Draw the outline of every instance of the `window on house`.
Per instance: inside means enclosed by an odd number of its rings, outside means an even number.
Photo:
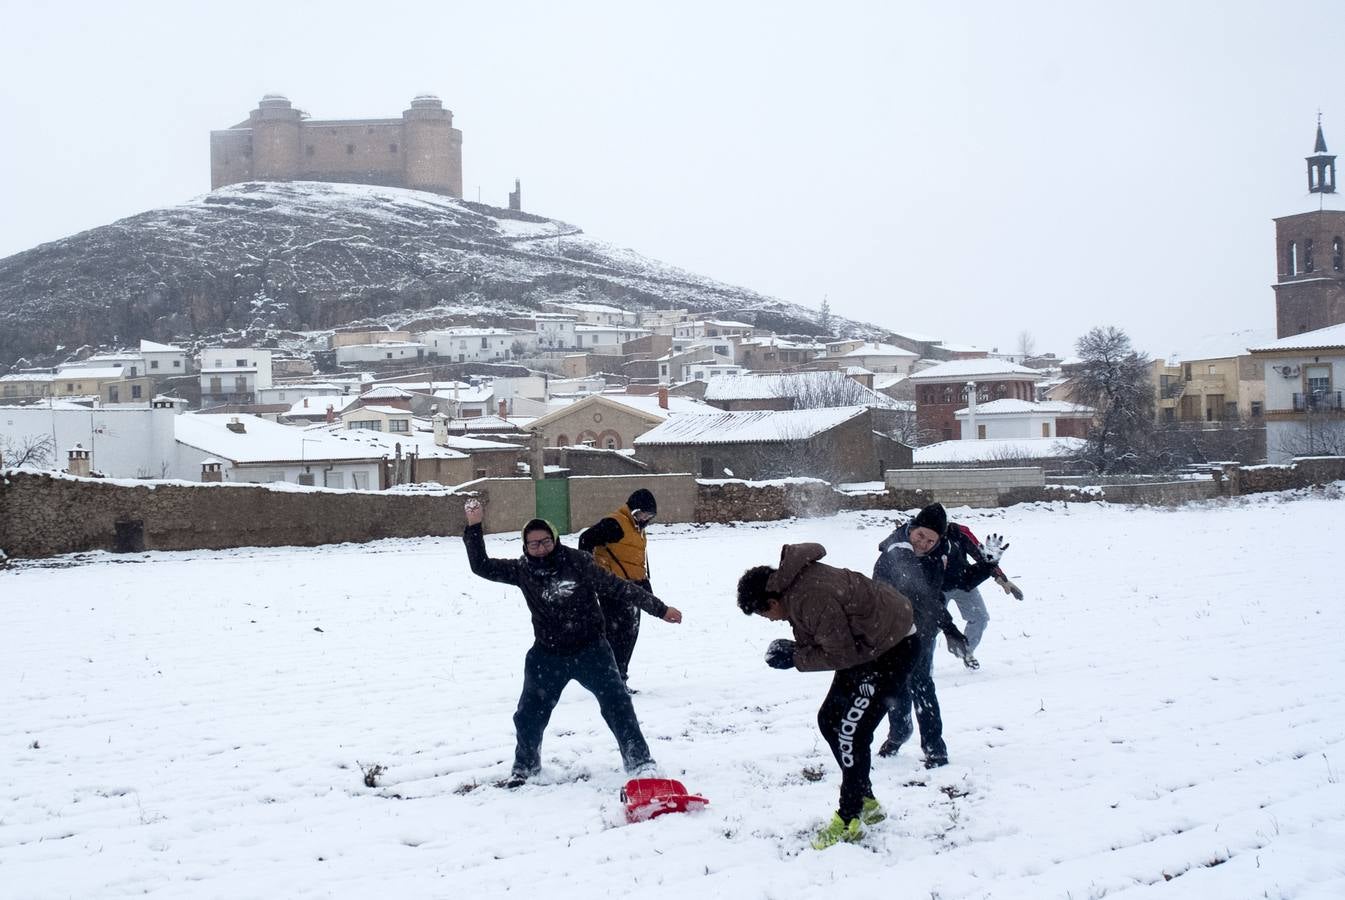
[[[481,337],[481,349],[488,349],[489,344],[487,337]]]
[[[1050,438],[1050,423],[1041,423],[1041,436],[1044,438]]]
[[[324,473],[324,486],[332,488],[344,488],[344,473],[332,471]]]
[[[1292,276],[1298,275],[1299,270],[1299,266],[1298,247],[1296,242],[1290,241],[1287,247],[1287,275]]]
[[[977,439],[982,440],[986,439],[987,432],[985,424],[977,424]]]
[[[9,397],[17,397],[17,386],[13,385],[6,385],[3,389],[3,395],[8,398]]]
[[[1341,237],[1338,236],[1333,239],[1333,247],[1332,258],[1333,270],[1338,272],[1345,269],[1345,243],[1343,243]]]
[[[245,359],[236,359],[234,363],[235,367],[247,367],[249,362]]]
[[[315,151],[314,146],[310,144],[311,145],[307,145],[305,150],[306,156],[310,157],[314,156]]]
[[[353,155],[355,151],[355,145],[349,142],[346,146],[347,155]]]
[[[389,152],[394,154],[398,152],[398,145],[395,143],[391,143],[389,146]]]
[[[1192,380],[1192,368],[1191,364],[1184,364],[1183,369],[1184,376],[1184,380],[1188,382]]]
[[[348,429],[382,431],[381,422],[378,420],[351,420],[348,425]]]
[[[393,356],[392,352],[387,352],[386,354],[386,358],[388,359],[392,359],[394,357]]]
[[[718,476],[715,471],[713,458],[709,457],[701,457],[701,477],[706,478],[713,478]]]
[[[214,367],[222,367],[223,361],[222,359],[216,359],[214,362]]]
[[[149,360],[149,369],[159,369],[159,360]]]
[[[111,385],[109,388],[109,403],[119,403],[119,388],[115,385]]]
[[[180,368],[181,366],[181,361],[179,360],[174,360],[173,363],[173,367],[176,368]]]
[[[1310,239],[1304,241],[1303,254],[1303,267],[1305,273],[1310,273],[1314,271],[1313,248],[1313,241]]]
[[[1306,366],[1305,375],[1308,394],[1317,395],[1328,392],[1331,388],[1330,367],[1325,365]]]
[[[142,387],[139,385],[131,385],[131,395],[132,399],[142,399]]]
[[[211,377],[209,381],[209,393],[213,395],[218,395],[222,393],[222,379],[218,377]]]
[[[1250,406],[1250,413],[1253,418],[1261,418],[1263,411],[1263,402],[1259,401],[1251,401]]]
[[[389,432],[396,432],[405,433],[409,432],[409,420],[405,419],[392,419],[388,421],[389,427]]]

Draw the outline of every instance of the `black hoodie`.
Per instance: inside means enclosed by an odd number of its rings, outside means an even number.
[[[556,542],[551,552],[539,558],[523,554],[520,558],[508,560],[491,558],[486,553],[481,525],[467,526],[463,538],[472,571],[479,576],[497,582],[515,585],[521,589],[531,613],[536,645],[550,652],[568,655],[577,652],[604,635],[604,623],[600,603],[604,597],[615,596],[661,618],[667,613],[667,605],[632,582],[625,581],[599,567],[587,553],[561,545],[552,525],[536,518],[526,525],[523,533],[546,529]]]

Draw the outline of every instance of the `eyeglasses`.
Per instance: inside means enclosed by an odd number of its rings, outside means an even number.
[[[528,550],[539,550],[548,548],[554,545],[554,540],[550,537],[538,540],[525,541],[525,545]]]

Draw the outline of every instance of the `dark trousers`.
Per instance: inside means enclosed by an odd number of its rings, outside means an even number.
[[[842,776],[838,814],[847,822],[861,812],[863,798],[874,796],[870,778],[872,738],[890,704],[898,698],[910,676],[918,654],[918,643],[914,637],[909,637],[874,661],[836,672],[830,689],[818,713],[818,725],[841,769]]]
[[[601,638],[574,654],[564,655],[550,653],[534,645],[526,654],[523,687],[514,717],[516,737],[515,771],[531,775],[539,769],[541,744],[544,730],[563,691],[572,679],[597,697],[602,716],[616,739],[626,770],[632,770],[651,761],[649,748],[643,736],[629,695],[617,669],[611,648],[605,639]]]
[[[899,746],[905,743],[913,734],[912,705],[919,726],[921,746],[926,758],[947,759],[947,750],[942,735],[941,714],[932,673],[933,658],[939,632],[932,628],[929,633],[917,635],[918,654],[910,679],[891,710],[889,740]]]
[[[641,617],[641,610],[632,604],[617,600],[604,605],[605,635],[612,649],[618,669],[623,681],[627,680],[629,664],[638,639]],[[648,591],[652,591],[650,582],[646,579],[634,582]]]

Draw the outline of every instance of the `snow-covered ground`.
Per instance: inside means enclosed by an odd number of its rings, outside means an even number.
[[[471,577],[458,539],[397,540],[358,546],[83,557],[0,572],[0,748],[0,894],[7,898],[96,897],[695,897],[1296,898],[1345,896],[1345,612],[1339,551],[1343,504],[1339,485],[1324,492],[1275,495],[1168,510],[1057,504],[954,513],[978,532],[1009,535],[1006,569],[1028,595],[1021,604],[989,586],[992,621],[974,673],[940,650],[936,668],[952,765],[927,772],[911,752],[875,763],[875,788],[892,815],[857,844],[813,852],[806,839],[834,810],[838,776],[813,719],[829,678],[766,668],[761,653],[787,626],[741,615],[732,600],[743,567],[776,560],[780,543],[818,539],[830,549],[829,562],[868,572],[893,516],[868,512],[763,525],[653,527],[653,583],[687,618],[679,627],[646,618],[633,669],[637,710],[661,766],[713,801],[702,813],[624,824],[618,754],[589,694],[572,685],[548,728],[540,782],[511,792],[494,786],[512,758],[512,713],[531,629],[518,592]],[[518,539],[489,538],[494,555],[518,554]],[[363,768],[385,766],[375,788],[363,785]]]

